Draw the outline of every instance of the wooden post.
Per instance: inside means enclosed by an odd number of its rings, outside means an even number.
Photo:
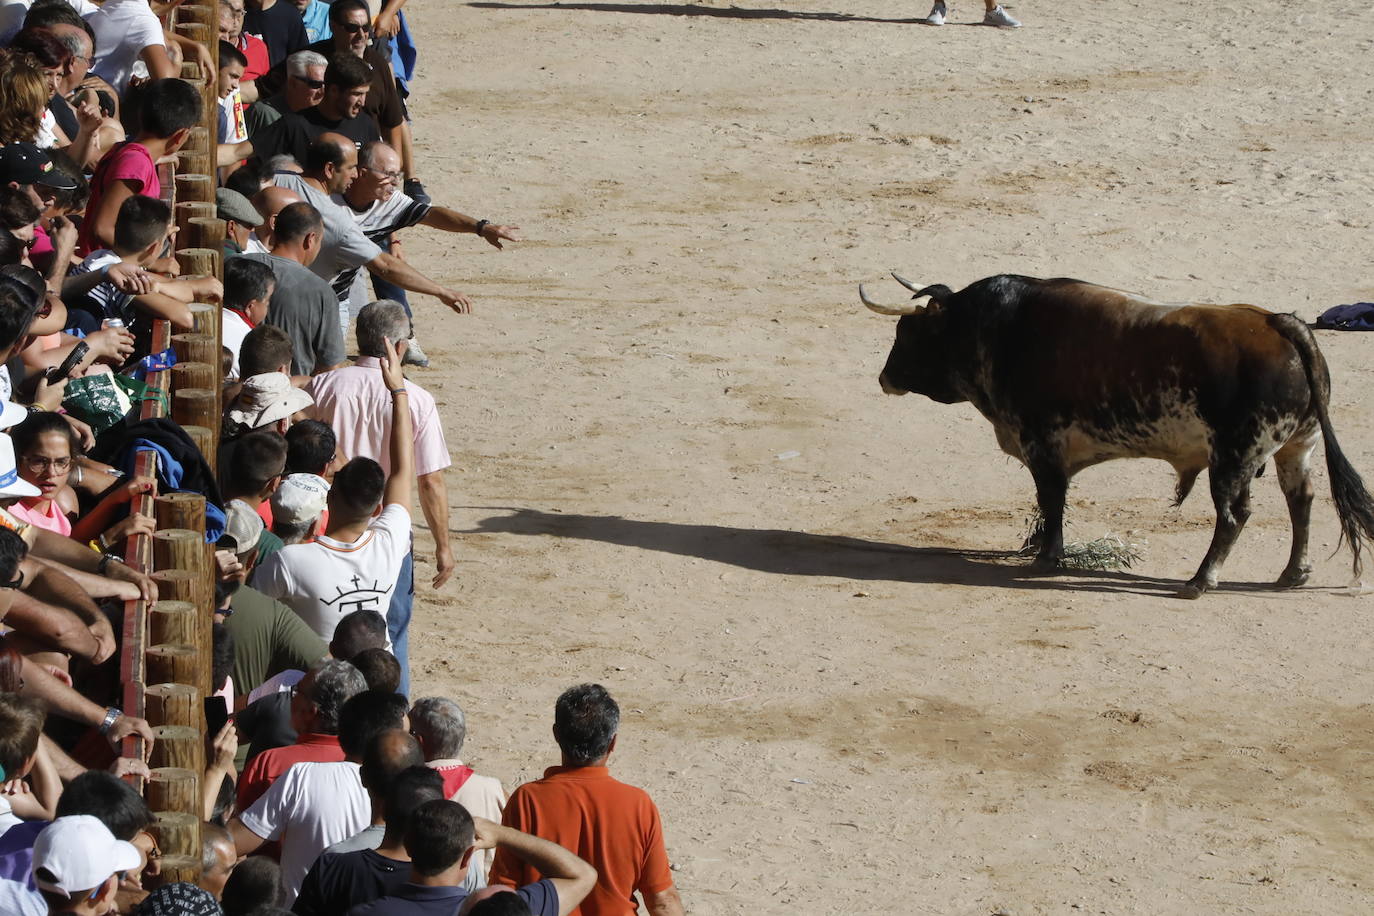
[[[191,220],[197,218],[214,218],[216,208],[214,203],[196,200],[197,201],[179,201],[174,208],[175,223],[178,229],[176,243],[177,247],[189,247],[194,244],[188,241],[192,233]]]
[[[149,765],[153,767],[179,767],[202,773],[205,769],[205,742],[201,731],[197,728],[185,726],[158,726],[153,729],[155,739]]]
[[[182,529],[158,530],[153,537],[153,566],[155,570],[182,569],[190,571],[198,576],[208,572],[205,566],[204,539],[202,534],[193,530]]]
[[[222,252],[226,234],[226,221],[215,217],[199,217],[191,221],[189,236],[179,239],[179,243],[196,248],[208,249]]]
[[[198,362],[218,367],[220,360],[220,354],[214,337],[208,334],[184,333],[172,336],[172,347],[178,362]]]
[[[154,814],[155,821],[150,829],[157,841],[160,850],[166,855],[193,855],[187,850],[195,850],[194,855],[199,856],[201,842],[199,817],[194,814],[169,811],[159,811]]]
[[[222,252],[217,248],[199,248],[185,247],[177,250],[176,257],[183,276],[208,276],[218,278],[222,276],[222,269],[221,264]]]
[[[196,531],[203,535],[205,531],[205,514],[206,502],[205,497],[197,493],[183,492],[174,492],[155,498],[155,511],[157,527],[161,529],[186,529]]]
[[[174,179],[176,197],[177,201],[201,201],[213,203],[215,187],[213,178],[203,174],[177,174]]]
[[[198,651],[195,645],[179,644],[152,645],[146,652],[146,662],[147,678],[150,683],[164,683],[199,684],[201,678],[198,667]]]
[[[198,594],[199,584],[196,572],[184,569],[169,568],[151,574],[151,578],[158,584],[160,601],[194,602]]]
[[[179,362],[171,368],[172,384],[174,393],[185,389],[205,389],[215,391],[219,391],[221,387],[218,366],[200,362]]]
[[[177,644],[198,645],[200,641],[199,611],[192,601],[159,600],[149,608],[149,640],[152,645]]]
[[[176,812],[197,815],[201,812],[200,786],[201,774],[195,771],[182,768],[164,767],[151,770],[145,788],[145,797],[150,808],[156,812]]]
[[[144,874],[141,881],[145,890],[154,890],[166,884],[179,883],[197,883],[201,874],[201,856],[164,854],[160,862],[160,870],[157,876]]]
[[[218,389],[201,389],[191,388],[174,391],[172,402],[172,419],[177,423],[183,425],[194,425],[210,428],[221,420],[220,401],[220,393]]]
[[[220,308],[219,304],[193,302],[188,305],[192,318],[192,333],[213,336],[217,336],[220,325]],[[216,366],[218,369],[218,364],[211,364]]]
[[[211,429],[202,426],[182,424],[182,428],[196,445],[214,473],[217,477],[217,454],[215,450],[213,433]]]
[[[150,725],[178,725],[190,727],[199,727],[204,715],[201,692],[197,687],[187,684],[164,683],[160,684],[151,684],[145,689],[146,719]]]

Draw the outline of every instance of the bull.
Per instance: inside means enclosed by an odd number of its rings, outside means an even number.
[[[861,284],[860,300],[875,313],[899,316],[895,340],[879,379],[886,394],[920,393],[940,403],[970,402],[992,423],[999,446],[1031,471],[1042,522],[1029,545],[1036,550],[1034,566],[1043,572],[1060,567],[1064,556],[1063,519],[1068,482],[1082,469],[1113,459],[1139,457],[1167,460],[1177,472],[1176,505],[1184,501],[1202,469],[1208,469],[1216,519],[1212,541],[1198,571],[1179,594],[1194,599],[1217,585],[1219,572],[1250,514],[1250,484],[1272,457],[1291,518],[1292,544],[1289,559],[1276,584],[1287,589],[1305,583],[1312,569],[1307,557],[1313,490],[1309,461],[1319,437],[1323,442],[1333,501],[1358,577],[1365,538],[1374,537],[1374,501],[1340,449],[1328,415],[1330,380],[1327,364],[1307,326],[1294,315],[1273,313],[1251,305],[1165,304],[1078,280],[1002,275],[982,279],[957,292],[944,285],[919,286],[893,274],[913,294],[913,303],[894,308],[871,300]]]

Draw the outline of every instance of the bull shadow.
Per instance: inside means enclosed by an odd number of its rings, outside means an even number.
[[[926,18],[882,18],[832,12],[817,12],[772,8],[711,7],[694,4],[647,4],[594,2],[536,3],[497,2],[493,0],[481,0],[481,2],[468,2],[467,6],[478,9],[505,10],[566,10],[632,14],[638,14],[757,20],[790,20],[895,24],[925,24]]]
[[[631,548],[693,557],[729,566],[780,575],[824,577],[862,581],[883,581],[1174,597],[1182,583],[1123,571],[1061,570],[1048,577],[1032,573],[1027,559],[1013,552],[912,546],[845,536],[826,535],[780,529],[746,528],[640,520],[621,517],[539,511],[531,508],[487,506],[463,508],[503,511],[454,534],[504,534],[590,540]],[[1225,583],[1222,591],[1272,591],[1267,586]]]

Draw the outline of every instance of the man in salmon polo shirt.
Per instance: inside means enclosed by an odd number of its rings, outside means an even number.
[[[658,809],[645,791],[612,778],[606,763],[616,744],[620,708],[601,684],[582,684],[566,690],[556,701],[553,735],[561,750],[562,765],[546,769],[544,778],[517,788],[504,809],[503,824],[555,843],[575,853],[598,870],[597,884],[571,916],[634,916],[638,909],[634,894],[638,892],[651,916],[683,916],[684,908],[671,876]],[[540,874],[510,849],[498,845],[489,883],[520,887],[538,880]]]

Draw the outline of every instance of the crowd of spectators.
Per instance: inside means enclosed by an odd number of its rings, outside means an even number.
[[[646,793],[613,779],[606,767],[619,731],[619,706],[600,685],[580,684],[557,698],[552,726],[561,761],[508,798],[499,779],[465,764],[466,716],[451,697],[410,698],[409,634],[416,568],[412,531],[415,499],[436,544],[427,584],[440,588],[456,568],[448,534],[447,447],[434,398],[402,369],[429,364],[416,339],[407,291],[427,294],[462,313],[470,300],[407,263],[396,233],[416,225],[477,236],[499,249],[519,231],[432,202],[417,173],[408,100],[417,56],[398,0],[218,0],[218,35],[212,48],[168,28],[169,0],[3,0],[0,4],[0,481],[0,914],[191,914],[570,914],[681,914],[657,809]],[[125,602],[157,600],[157,584],[118,554],[129,537],[153,532],[154,520],[134,510],[144,497],[180,489],[206,496],[206,538],[216,546],[211,700],[224,717],[207,740],[200,799],[202,854],[196,883],[164,879],[159,823],[135,787],[147,763],[115,754],[127,737],[156,741],[148,721],[123,713],[117,661]],[[218,304],[222,324],[222,430],[216,472],[175,422],[139,418],[146,376],[173,358],[154,349],[156,322],[191,330],[200,303]],[[222,278],[179,274],[175,227],[159,168],[176,161],[196,127],[218,121],[207,146],[225,238]],[[217,112],[182,74],[190,61],[217,86]],[[157,452],[156,476],[134,477],[138,453]]]

